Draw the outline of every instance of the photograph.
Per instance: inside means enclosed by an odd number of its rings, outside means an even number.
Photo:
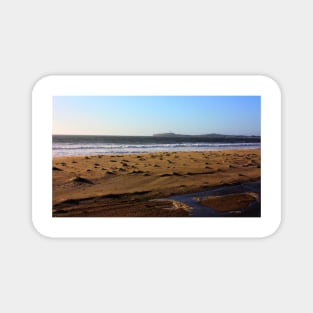
[[[228,218],[258,218],[262,217],[261,200],[261,95],[255,95],[138,95],[102,95],[52,96],[52,218],[144,217],[163,218]]]

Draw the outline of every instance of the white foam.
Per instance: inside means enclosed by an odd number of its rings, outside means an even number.
[[[244,149],[249,149],[260,148],[260,143],[186,143],[164,144],[105,144],[101,143],[89,144],[64,144],[66,143],[58,144],[53,143],[53,156],[70,156],[89,155],[112,154],[127,154],[146,153],[163,152],[186,151],[212,151],[221,150]]]

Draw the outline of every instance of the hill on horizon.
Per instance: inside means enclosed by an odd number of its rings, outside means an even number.
[[[192,135],[180,134],[176,134],[172,132],[167,132],[169,133],[157,133],[152,135],[155,137],[202,137],[215,138],[224,137],[222,138],[228,137],[245,138],[249,138],[253,137],[258,138],[261,136],[251,135],[229,135],[213,133],[208,134]]]

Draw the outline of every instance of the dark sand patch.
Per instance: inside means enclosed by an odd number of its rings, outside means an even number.
[[[82,184],[94,184],[92,181],[85,178],[83,178],[79,176],[76,177],[70,181]]]

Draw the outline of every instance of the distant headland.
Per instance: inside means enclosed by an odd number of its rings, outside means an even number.
[[[260,138],[260,136],[250,135],[251,136],[243,135],[229,135],[213,133],[207,134],[194,135],[180,134],[176,134],[172,132],[167,132],[169,133],[157,133],[152,135],[155,137],[192,137],[211,138],[221,138],[219,139],[226,138],[230,139],[233,138],[243,138],[241,139],[250,138],[256,138],[254,139]]]

